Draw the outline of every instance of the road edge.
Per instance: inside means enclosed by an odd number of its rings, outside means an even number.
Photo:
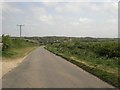
[[[17,60],[15,60],[16,61],[15,66],[11,66],[8,71],[8,70],[3,74],[3,69],[2,69],[2,74],[0,78],[3,78],[8,73],[20,65],[33,51],[36,50],[38,47],[35,48],[31,50],[24,56],[19,58],[17,58]],[[3,61],[0,62],[2,63],[2,68],[3,68]],[[14,60],[13,60],[14,61]]]
[[[99,76],[92,72],[92,70],[99,70],[92,67],[90,67],[86,65],[83,63],[79,62],[76,60],[75,60],[65,57],[62,55],[54,52],[45,47],[44,47],[46,50],[58,56],[59,56],[69,62],[75,65],[89,73],[93,75],[103,81],[109,84],[114,87],[116,87],[114,88],[120,90],[117,88],[120,88],[118,83],[118,87],[112,84],[114,83],[110,82],[109,82],[103,78]]]

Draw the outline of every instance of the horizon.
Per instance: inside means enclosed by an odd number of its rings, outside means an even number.
[[[21,38],[26,38],[26,37],[30,38],[28,37],[33,38],[31,37],[40,38],[50,37],[54,37],[63,38],[61,37],[68,38],[87,38],[100,39],[119,39],[119,37],[113,38],[107,37],[109,38],[101,37],[89,37],[85,36],[83,37],[81,36],[77,37],[79,36],[73,37],[75,36],[71,37],[73,36],[69,37],[71,36],[23,36],[21,37],[17,36],[13,36],[9,35],[10,37]],[[5,34],[5,36],[6,36],[6,35]],[[1,35],[1,37],[2,37],[2,36]]]

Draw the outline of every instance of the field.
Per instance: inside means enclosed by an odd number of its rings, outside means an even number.
[[[11,38],[9,35],[5,36],[3,34],[2,39],[2,44],[3,42],[2,51],[2,57],[4,61],[4,58],[12,58],[13,59],[25,56],[26,55],[31,51],[37,47],[38,45],[35,43],[25,40],[22,38]]]
[[[118,73],[118,70],[120,67],[118,63],[119,63],[118,57],[119,59],[120,55],[120,54],[118,46],[118,40],[116,39],[100,39],[82,38],[72,38],[67,41],[58,43],[53,43],[46,45],[46,47],[45,48],[54,53],[64,58],[80,67],[89,72],[95,75],[105,81],[117,87],[120,87],[118,81],[119,78],[120,80],[120,77]]]

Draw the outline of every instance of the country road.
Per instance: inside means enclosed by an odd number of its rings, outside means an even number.
[[[40,47],[38,48],[32,52],[30,54],[20,65],[8,73],[4,76],[3,75],[2,82],[2,87],[5,88],[114,88],[114,87],[101,80],[85,71],[71,63],[53,54],[42,47]]]

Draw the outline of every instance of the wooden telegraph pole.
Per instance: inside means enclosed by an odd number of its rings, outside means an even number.
[[[18,24],[16,25],[20,27],[20,38],[22,34],[21,27],[25,25],[23,24]]]

